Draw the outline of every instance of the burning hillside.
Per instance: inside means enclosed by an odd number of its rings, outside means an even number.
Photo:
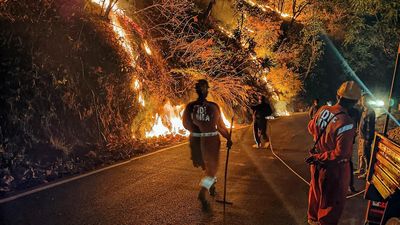
[[[228,75],[237,73],[245,67],[232,67],[240,59],[231,52],[222,52],[217,37],[210,31],[195,33],[195,23],[188,27],[180,27],[173,39],[166,34],[155,37],[148,27],[140,27],[145,21],[135,21],[118,8],[114,9],[107,19],[101,16],[102,8],[99,2],[69,1],[65,0],[32,2],[12,0],[0,3],[2,31],[0,35],[1,44],[0,71],[2,75],[0,103],[1,107],[0,138],[1,181],[0,190],[5,192],[46,182],[65,175],[77,173],[119,160],[128,158],[139,152],[176,142],[188,132],[182,128],[181,115],[185,102],[192,98],[194,81],[200,78],[208,78],[213,88],[211,97],[222,104],[225,113],[232,114],[234,107],[244,106],[249,88],[241,83],[243,77]],[[190,40],[190,34],[182,38],[177,38],[183,31],[198,36],[197,41]],[[175,21],[172,11],[167,11],[167,21]],[[193,5],[181,8],[191,13]],[[183,18],[193,21],[194,16]],[[151,142],[144,139],[153,138]]]

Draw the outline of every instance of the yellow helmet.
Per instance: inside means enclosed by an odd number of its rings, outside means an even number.
[[[337,92],[337,95],[344,98],[352,100],[359,100],[361,96],[361,90],[357,83],[356,83],[353,81],[345,81],[340,87]]]

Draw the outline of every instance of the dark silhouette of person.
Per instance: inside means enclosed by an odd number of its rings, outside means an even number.
[[[272,115],[272,109],[265,96],[260,95],[259,97],[258,95],[258,104],[252,107],[253,112],[254,126],[254,136],[256,144],[254,147],[261,148],[263,147],[262,140],[263,139],[266,143],[270,140],[269,139],[267,135],[267,121],[266,117]]]
[[[225,138],[227,139],[227,147],[232,147],[232,142],[228,130],[225,126],[221,116],[221,112],[219,106],[215,103],[207,100],[209,86],[207,80],[201,79],[196,83],[195,88],[199,98],[195,101],[189,103],[186,107],[183,114],[183,126],[190,131],[189,142],[190,140],[191,155],[194,167],[200,167],[205,171],[205,175],[200,183],[200,190],[198,196],[204,210],[208,210],[209,206],[206,196],[208,190],[211,196],[215,196],[216,192],[215,191],[216,175],[218,168],[219,160],[220,140],[219,133]]]
[[[313,119],[314,116],[317,112],[320,107],[319,102],[319,98],[318,100],[317,98],[313,100],[313,103],[309,110],[308,114],[309,114],[310,119]]]

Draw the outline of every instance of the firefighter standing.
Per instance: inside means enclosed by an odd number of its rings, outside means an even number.
[[[316,145],[316,150],[312,152],[310,157],[305,160],[310,164],[311,179],[309,193],[308,218],[309,224],[331,225],[338,224],[339,219],[343,210],[347,191],[350,179],[350,161],[352,154],[353,141],[356,131],[353,121],[348,114],[348,110],[352,108],[357,102],[361,95],[361,91],[358,85],[353,81],[349,81],[342,84],[337,93],[338,104],[331,106],[325,106],[321,107],[313,119],[309,122],[308,127],[309,132],[313,135],[314,140],[318,141]]]
[[[314,98],[313,103],[309,110],[308,114],[311,120],[312,119],[313,119],[320,106],[319,105],[319,99],[315,99]]]
[[[362,113],[359,128],[359,134],[358,157],[358,170],[354,173],[359,174],[358,178],[363,179],[366,177],[367,170],[371,154],[371,148],[374,137],[375,127],[375,113],[373,109],[367,104],[368,96],[364,94],[361,99]]]
[[[192,161],[194,166],[197,167],[201,166],[204,171],[205,169],[205,177],[201,180],[200,185],[201,187],[198,196],[198,198],[202,204],[203,209],[208,209],[209,205],[206,196],[207,190],[211,195],[215,196],[215,189],[216,175],[218,167],[219,159],[220,142],[219,133],[227,139],[227,145],[229,148],[232,144],[231,138],[227,129],[222,119],[219,107],[216,103],[208,101],[206,98],[208,94],[208,82],[202,78],[196,83],[195,88],[199,98],[195,101],[189,103],[186,107],[183,114],[183,124],[186,129],[190,131],[190,135],[189,139],[190,143]]]
[[[267,133],[267,121],[266,117],[271,116],[272,114],[272,110],[270,105],[268,102],[266,97],[262,95],[258,95],[258,104],[254,106],[251,107],[253,111],[253,121],[254,119],[253,127],[253,131],[256,144],[252,146],[256,148],[268,147],[269,143],[268,144],[269,140]],[[262,139],[265,143],[263,146]]]
[[[352,119],[354,123],[355,128],[358,130],[359,125],[361,117],[361,109],[359,109],[358,104],[352,108],[348,110],[348,114]],[[354,186],[354,176],[353,172],[354,168],[354,165],[351,158],[350,160],[350,186],[349,184],[350,191],[354,193],[357,192],[357,191]],[[357,132],[353,140],[353,146],[356,140]]]

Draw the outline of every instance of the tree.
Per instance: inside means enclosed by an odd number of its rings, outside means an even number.
[[[293,24],[296,19],[303,13],[307,6],[311,5],[311,1],[309,0],[302,0],[300,1],[296,0],[292,0],[291,4],[292,6],[292,11],[291,24]]]
[[[137,20],[142,20],[141,24],[146,24],[145,30],[153,45],[161,48],[156,52],[162,52],[163,56],[151,62],[141,76],[152,82],[142,81],[148,92],[156,94],[162,93],[162,98],[168,97],[173,103],[181,103],[189,98],[193,86],[197,79],[204,78],[208,79],[213,88],[212,92],[214,99],[226,110],[235,108],[244,110],[247,104],[247,98],[251,92],[246,82],[252,75],[256,68],[248,53],[237,48],[232,39],[228,40],[225,36],[213,29],[208,29],[199,18],[199,11],[191,0],[162,0],[144,9],[137,9]],[[211,7],[216,1],[212,1],[209,5]],[[154,53],[153,58],[158,56]]]
[[[304,27],[301,32],[302,34],[302,43],[307,53],[307,58],[304,59],[308,61],[304,75],[304,79],[307,79],[313,68],[316,64],[323,52],[322,50],[323,42],[320,38],[320,35],[324,33],[323,25],[316,17],[312,17],[310,21],[307,22],[307,26]]]
[[[291,70],[284,64],[279,66],[278,66],[271,68],[271,69],[267,76],[267,79],[278,94],[279,98],[284,101],[289,101],[299,93],[302,89],[302,83],[299,78],[298,75]]]
[[[333,39],[339,50],[352,68],[369,87],[373,86],[377,87],[383,84],[388,85],[390,78],[396,53],[398,42],[400,39],[400,29],[398,17],[398,10],[400,7],[400,2],[387,0],[382,1],[374,0],[340,0],[330,1],[327,0],[319,2],[319,16],[325,27],[329,37]],[[376,79],[380,79],[383,82],[375,83]]]

